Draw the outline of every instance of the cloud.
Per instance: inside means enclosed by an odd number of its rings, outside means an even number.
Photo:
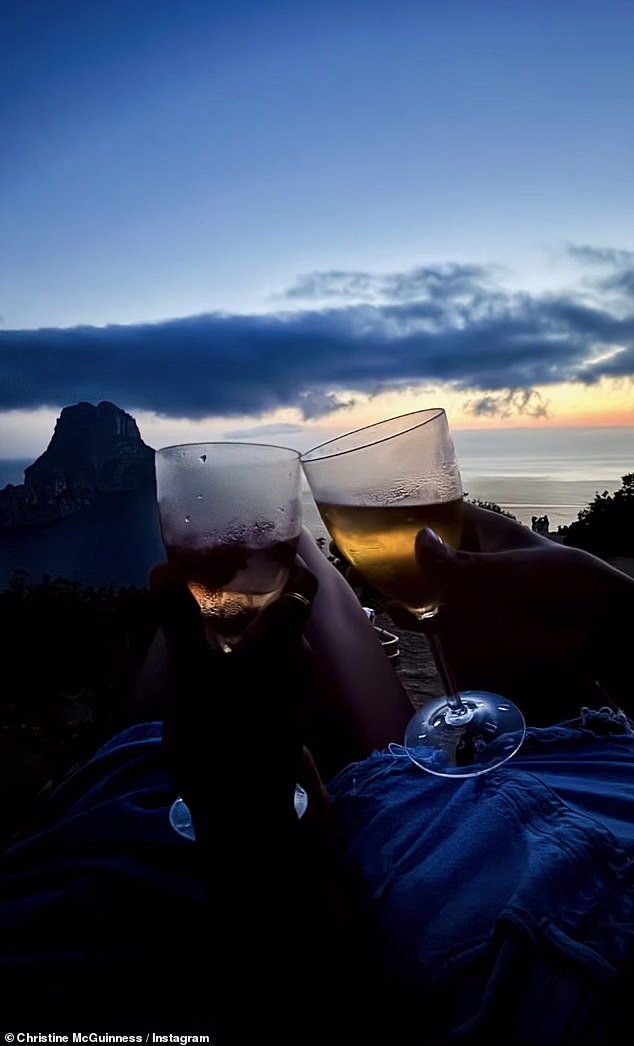
[[[280,422],[254,426],[247,428],[241,428],[229,430],[224,433],[224,438],[229,441],[234,440],[241,441],[272,436],[278,437],[298,435],[303,433],[303,425],[292,423],[284,423]]]
[[[465,406],[465,410],[477,417],[490,416],[501,418],[507,418],[517,414],[533,417],[546,417],[548,413],[548,405],[538,391],[531,389],[510,389],[500,393],[487,395],[475,400],[468,400]]]
[[[583,264],[594,264],[619,268],[634,266],[634,251],[607,247],[603,247],[581,244],[569,244],[568,253]]]
[[[464,295],[474,295],[489,278],[489,269],[479,266],[450,263],[445,265],[421,267],[402,273],[379,274],[362,271],[333,270],[326,272],[313,272],[299,277],[293,285],[273,300],[279,301],[341,301],[378,303],[383,302],[402,302],[441,297],[446,301]]]
[[[631,287],[625,276],[634,271],[634,254],[579,246],[577,256],[589,263],[601,262],[601,280],[612,279],[613,299],[572,292],[536,295],[512,293],[495,286],[492,271],[473,266],[447,265],[387,275],[340,271],[312,274],[297,281],[285,299],[299,302],[299,291],[322,302],[260,315],[207,314],[151,324],[10,331],[0,331],[0,409],[10,410],[109,399],[129,410],[145,410],[172,417],[260,415],[275,408],[296,407],[306,419],[332,413],[358,395],[371,396],[387,390],[445,381],[457,390],[471,393],[474,413],[533,413],[546,408],[536,397],[535,388],[563,382],[593,383],[603,377],[634,377],[634,316]]]
[[[569,254],[583,265],[588,266],[595,270],[599,270],[602,274],[589,282],[600,292],[614,292],[627,298],[631,302],[634,297],[634,251],[604,247],[595,247],[587,245],[569,245]]]

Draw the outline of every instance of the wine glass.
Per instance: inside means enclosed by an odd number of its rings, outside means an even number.
[[[405,732],[404,746],[413,763],[439,776],[464,777],[481,774],[510,759],[522,744],[526,728],[520,709],[500,695],[473,690],[459,692],[454,685],[441,644],[441,596],[415,557],[415,538],[422,528],[431,528],[440,539],[456,547],[460,546],[463,516],[463,494],[459,468],[445,411],[439,407],[398,416],[351,432],[303,453],[301,461],[319,512],[336,546],[367,581],[388,598],[406,607],[425,624],[445,691],[444,696],[426,702],[413,716]]]
[[[301,467],[298,452],[288,448],[259,444],[225,442],[176,445],[160,449],[155,456],[159,523],[168,561],[175,566],[199,604],[205,625],[227,654],[259,612],[281,594],[293,563],[301,528]],[[194,828],[187,804],[178,796],[170,810],[169,818],[172,828],[186,839],[194,839]],[[306,792],[297,784],[294,804],[299,817],[305,811]]]
[[[280,594],[289,575],[301,529],[301,467],[298,452],[288,448],[258,444],[223,442],[169,446],[156,452],[155,461],[159,522],[168,562],[173,563],[198,602],[207,627],[219,638],[224,648],[229,650],[256,615]]]

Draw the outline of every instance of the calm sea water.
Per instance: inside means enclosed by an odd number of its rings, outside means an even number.
[[[470,496],[495,502],[529,525],[533,515],[548,515],[553,530],[575,520],[580,510],[586,507],[597,494],[606,490],[611,493],[618,489],[625,474],[634,471],[634,426],[609,428],[568,428],[556,429],[458,432],[453,437],[460,462],[464,488]]]
[[[454,432],[454,440],[461,468],[464,489],[468,496],[496,503],[530,526],[532,515],[548,515],[553,530],[576,519],[579,511],[588,505],[596,494],[606,490],[611,493],[620,486],[623,475],[634,471],[634,423],[632,427],[488,430]],[[7,483],[22,483],[24,470],[30,460],[0,460],[0,489]],[[316,536],[327,536],[309,491],[304,492],[304,507],[306,523]]]
[[[623,475],[634,471],[634,425],[630,427],[456,431],[454,441],[460,465],[465,493],[470,497],[495,502],[527,525],[531,524],[532,516],[548,516],[552,530],[572,522],[597,494],[607,490],[610,494],[620,487]],[[305,513],[308,526],[317,534],[324,534],[313,499],[307,491],[305,495]]]

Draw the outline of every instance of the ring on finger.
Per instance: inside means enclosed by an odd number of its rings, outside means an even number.
[[[283,592],[283,597],[291,598],[297,600],[306,607],[311,608],[311,603],[309,599],[301,593],[293,591],[289,591],[284,593]]]

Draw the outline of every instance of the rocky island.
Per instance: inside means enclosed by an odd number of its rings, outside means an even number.
[[[156,514],[154,450],[143,442],[135,418],[107,400],[95,405],[85,402],[63,408],[47,450],[25,471],[23,484],[9,485],[0,491],[0,585],[9,583],[15,571],[25,572],[34,582],[45,575],[61,576],[90,585],[145,585],[149,567],[163,556]]]
[[[9,485],[0,491],[0,527],[21,527],[52,522],[90,509],[102,501],[103,496],[119,492],[143,492],[154,496],[154,451],[142,441],[135,419],[110,402],[104,401],[95,406],[84,401],[62,410],[47,450],[25,471],[23,485]]]

